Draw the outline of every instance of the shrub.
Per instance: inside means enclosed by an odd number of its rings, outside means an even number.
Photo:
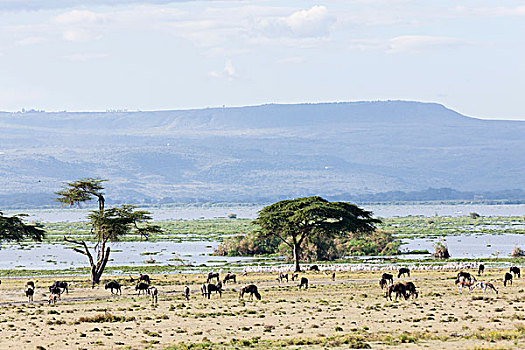
[[[437,258],[442,259],[446,259],[450,258],[450,256],[447,245],[441,242],[438,242],[434,244],[435,250],[434,257]]]
[[[521,257],[525,256],[525,251],[518,247],[519,246],[514,246],[512,253],[512,257]]]

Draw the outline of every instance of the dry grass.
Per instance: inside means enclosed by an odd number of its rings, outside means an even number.
[[[246,347],[265,349],[289,347],[312,349],[335,348],[374,348],[378,349],[431,348],[437,349],[450,348],[482,349],[497,348],[514,349],[525,348],[525,324],[522,317],[525,313],[524,281],[516,278],[512,287],[503,288],[501,280],[502,270],[489,270],[482,280],[495,282],[500,294],[483,294],[479,291],[459,295],[454,285],[454,277],[457,271],[443,272],[413,272],[412,280],[419,289],[420,297],[414,300],[387,301],[377,283],[381,272],[339,273],[335,282],[322,273],[306,273],[312,286],[307,290],[299,290],[295,282],[279,284],[271,274],[253,274],[245,277],[237,284],[228,284],[222,298],[215,295],[209,300],[197,294],[203,275],[154,276],[154,283],[160,290],[159,305],[152,305],[149,296],[137,296],[131,284],[125,285],[122,296],[113,296],[102,288],[91,289],[86,278],[68,278],[72,285],[69,295],[64,295],[55,307],[38,303],[28,304],[23,293],[25,279],[3,279],[0,288],[0,349],[35,349],[38,345],[47,349],[62,348],[73,349],[112,348],[229,349]],[[261,301],[238,300],[238,289],[248,283],[258,284],[262,297]],[[45,286],[49,283],[40,279],[37,285],[35,301],[46,300]],[[192,288],[191,301],[185,301],[181,291],[186,283]],[[5,302],[21,302],[6,306]]]

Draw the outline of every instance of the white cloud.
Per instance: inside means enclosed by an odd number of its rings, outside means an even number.
[[[78,41],[86,41],[95,38],[94,34],[86,30],[80,29],[67,29],[69,30],[64,30],[62,33],[62,38],[67,41],[77,42]]]
[[[86,10],[73,10],[61,14],[55,17],[55,22],[61,24],[79,24],[94,23],[103,21],[106,17],[106,15]]]
[[[273,17],[261,18],[258,25],[261,34],[270,37],[323,37],[328,35],[331,27],[335,23],[336,19],[333,15],[332,17],[325,6],[314,6],[307,10],[299,10],[286,17]]]
[[[238,78],[238,76],[234,67],[231,60],[227,60],[224,67],[222,71],[213,71],[209,73],[209,76],[215,78],[221,79],[225,79],[230,81],[234,80]]]

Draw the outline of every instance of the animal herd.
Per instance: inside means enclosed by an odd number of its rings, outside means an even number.
[[[410,281],[394,283],[394,275],[389,273],[383,273],[379,281],[380,288],[386,290],[385,296],[386,300],[392,300],[392,295],[401,299],[417,298],[419,294],[414,283]],[[210,299],[213,292],[221,298],[224,291],[223,286],[229,283],[237,283],[237,275],[228,272],[221,281],[219,272],[209,272],[206,277],[206,282],[201,285],[201,293],[204,298]],[[455,284],[460,294],[465,290],[471,291],[478,288],[484,292],[488,289],[498,294],[498,290],[492,282],[478,281],[472,273],[465,271],[461,271],[456,274]],[[137,279],[130,277],[130,282],[135,284],[136,295],[150,295],[153,304],[157,304],[159,291],[151,282],[151,277],[141,274]],[[48,287],[49,291],[48,304],[55,304],[64,292],[69,294],[68,283],[64,281],[56,281]],[[288,282],[290,277],[292,281],[299,280],[298,289],[309,289],[309,280],[305,277],[298,278],[300,274],[279,272],[277,279],[278,283]],[[239,298],[243,298],[246,293],[251,301],[255,295],[256,300],[262,299],[256,284],[250,284],[240,289]],[[521,278],[521,272],[519,267],[513,266],[504,274],[503,286],[512,285],[513,278]],[[110,291],[112,295],[122,295],[122,286],[118,281],[114,280],[105,284],[105,289]],[[35,293],[35,281],[28,281],[25,286],[24,292],[29,302],[33,302]],[[410,268],[403,267],[398,270],[397,278],[410,277]],[[189,287],[185,286],[183,290],[183,297],[189,302],[191,292]],[[478,276],[483,276],[486,267],[481,263],[478,267]],[[314,271],[319,271],[318,265],[314,265],[308,269]],[[335,272],[332,272],[332,280],[335,280]],[[247,275],[246,271],[243,276]]]

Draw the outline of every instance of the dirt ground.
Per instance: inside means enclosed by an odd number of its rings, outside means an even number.
[[[0,349],[75,349],[212,348],[225,349],[247,347],[266,349],[283,347],[317,349],[331,348],[368,347],[379,349],[427,348],[434,349],[525,349],[525,279],[515,279],[513,286],[503,287],[502,278],[505,270],[489,270],[480,280],[493,281],[500,293],[475,291],[459,294],[454,284],[455,271],[443,272],[413,272],[411,278],[402,278],[401,281],[413,281],[418,288],[419,299],[387,301],[378,284],[380,272],[338,273],[334,282],[327,274],[310,272],[301,274],[310,280],[310,288],[299,291],[297,282],[278,284],[275,275],[253,274],[238,277],[238,283],[227,284],[222,298],[212,293],[210,301],[200,296],[200,286],[205,279],[202,275],[154,275],[151,282],[160,290],[158,305],[153,305],[149,296],[138,296],[127,277],[115,278],[125,284],[121,296],[112,295],[103,286],[91,289],[86,277],[59,278],[71,283],[69,294],[63,294],[57,305],[48,305],[48,287],[54,279],[39,278],[36,282],[35,303],[28,303],[24,293],[25,279],[2,279],[0,286]],[[239,300],[238,292],[241,287],[251,283],[257,284],[262,295],[262,301]],[[190,301],[185,301],[182,292],[184,285],[190,286],[192,293]]]

